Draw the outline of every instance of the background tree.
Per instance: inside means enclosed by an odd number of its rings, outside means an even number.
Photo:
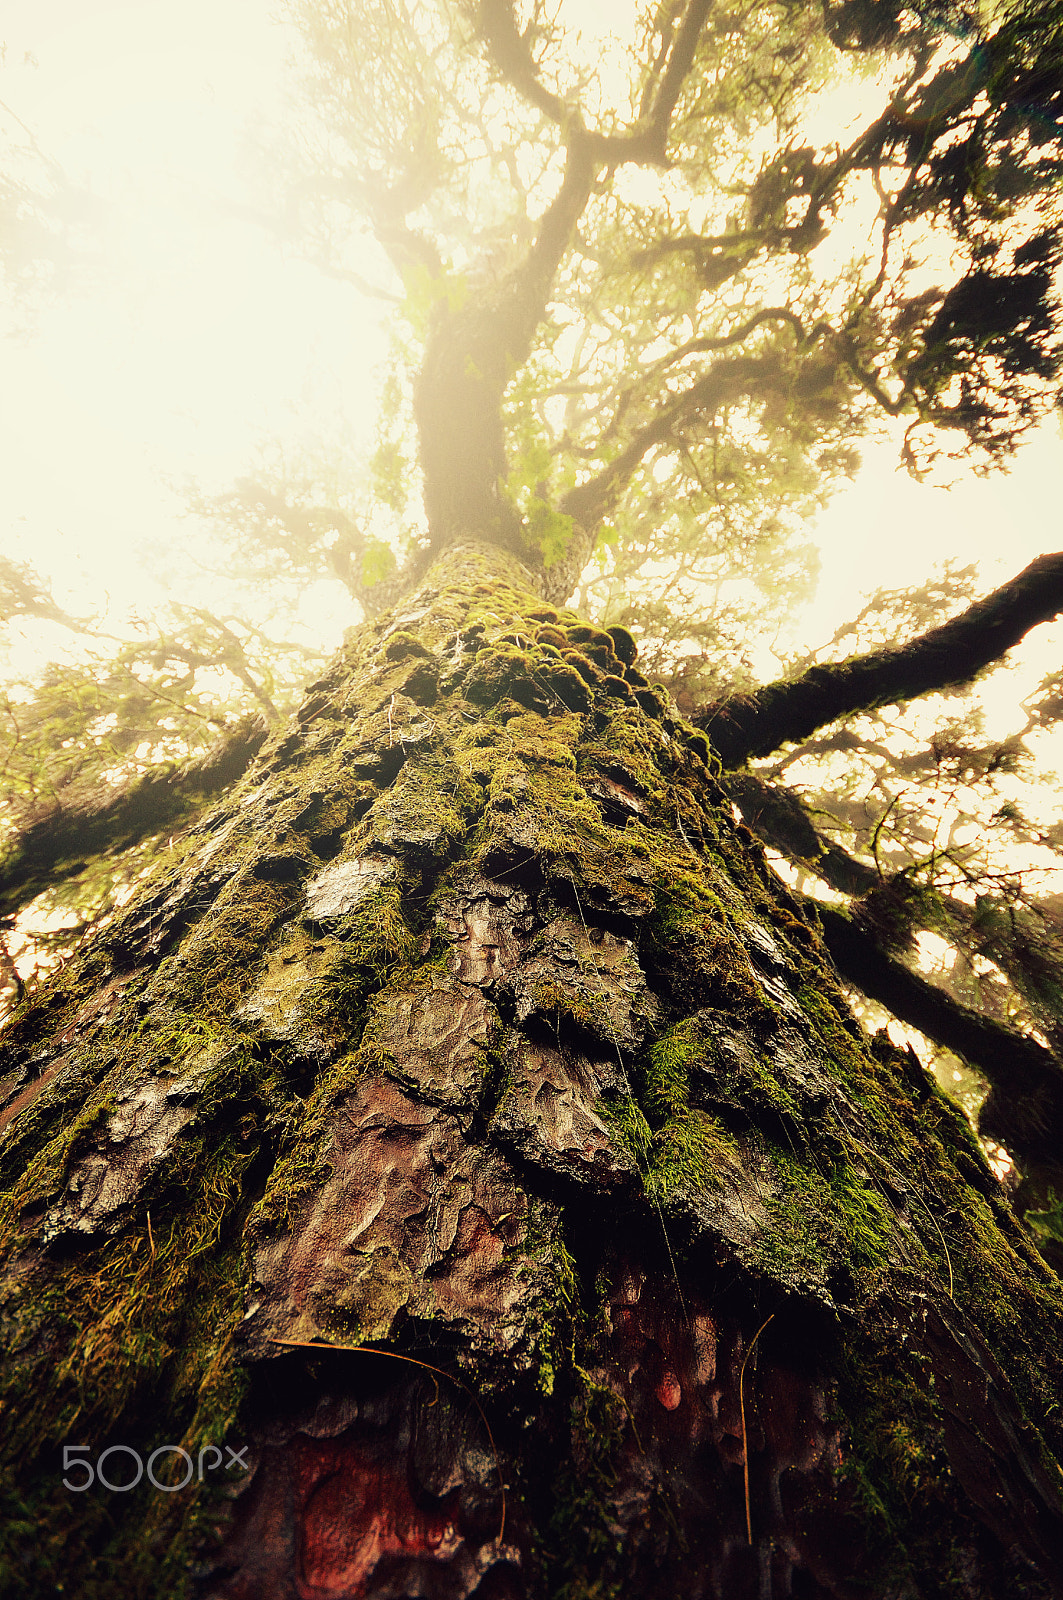
[[[1034,831],[1000,786],[1056,703],[1048,681],[1013,741],[980,748],[970,727],[875,726],[883,709],[966,685],[1063,604],[1057,555],[972,606],[961,572],[916,596],[879,596],[854,626],[857,653],[760,688],[731,670],[743,611],[772,624],[810,577],[799,520],[855,462],[852,442],[881,416],[902,416],[913,470],[950,443],[997,463],[1054,396],[1061,18],[1044,4],[1000,12],[752,5],[733,13],[691,0],[642,17],[623,86],[564,51],[556,25],[508,5],[303,7],[315,110],[299,192],[319,227],[313,249],[342,268],[344,210],[355,202],[406,293],[370,518],[303,485],[248,480],[214,509],[281,584],[331,571],[378,621],[361,632],[278,734],[237,722],[207,759],[158,771],[228,712],[278,715],[262,628],[201,612],[141,652],[124,645],[96,703],[65,675],[8,708],[26,796],[3,879],[9,914],[59,869],[196,824],[49,993],[31,997],[11,1026],[8,1160],[21,1173],[11,1285],[21,1428],[66,1439],[80,1408],[110,1428],[143,1414],[153,1361],[165,1414],[199,1443],[230,1424],[270,1342],[430,1336],[494,1395],[501,1446],[426,1422],[417,1385],[338,1376],[337,1356],[292,1357],[320,1422],[258,1383],[241,1416],[257,1436],[256,1485],[239,1504],[213,1593],[306,1583],[340,1594],[387,1582],[575,1593],[678,1581],[698,1592],[932,1591],[944,1537],[978,1591],[1052,1592],[1060,1545],[1058,1489],[1047,1469],[1058,1287],[1012,1219],[977,1150],[910,1055],[858,1043],[818,948],[863,992],[982,1069],[994,1087],[983,1124],[1016,1157],[1047,1255],[1059,1222],[1058,918],[1014,848]],[[810,98],[838,74],[839,55],[860,60],[875,112],[846,140],[815,140]],[[803,874],[847,897],[812,911],[772,878],[725,801]],[[139,1582],[158,1585],[162,1549],[179,1568],[197,1523],[153,1512]],[[757,1443],[749,1442],[743,1386],[764,1314],[785,1324],[796,1358],[766,1332]],[[383,1184],[372,1248],[340,1247],[334,1217],[359,1212],[366,1170]],[[948,992],[905,962],[920,927],[958,951]],[[341,1541],[335,1532],[368,1482],[410,1507]],[[101,1584],[128,1536],[85,1516],[80,1546]],[[590,1236],[619,1202],[638,1242],[630,1257]],[[198,698],[196,673],[224,667],[238,688],[227,707]],[[412,427],[424,480],[424,521],[404,494]],[[34,575],[11,569],[12,607],[50,604]],[[511,1545],[494,1479],[510,1473],[521,1500]],[[33,1388],[64,1336],[78,1347],[37,1400]],[[255,1259],[247,1334],[233,1265]],[[257,752],[243,798],[208,804]],[[989,799],[1001,847],[968,840]],[[101,804],[82,785],[105,767],[123,777]],[[456,1162],[473,1205],[428,1175]],[[412,1165],[376,1154],[403,1128]],[[102,1359],[121,1364],[113,1396],[98,1391]],[[561,1476],[557,1499],[534,1484],[543,1463]],[[662,1229],[671,1273],[648,1268]],[[832,1556],[828,1514],[853,1543]],[[942,1398],[920,1409],[929,1370]],[[160,1257],[151,1210],[170,1228]]]

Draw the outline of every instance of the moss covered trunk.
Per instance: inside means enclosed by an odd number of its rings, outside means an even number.
[[[776,884],[714,785],[708,747],[641,678],[626,634],[602,634],[540,603],[512,559],[474,545],[449,551],[400,611],[360,631],[240,785],[166,853],[135,898],[4,1033],[4,1593],[240,1600],[571,1597],[1032,1597],[1063,1593],[1060,1288],[1012,1217],[962,1116],[910,1055],[860,1037],[812,926]]]

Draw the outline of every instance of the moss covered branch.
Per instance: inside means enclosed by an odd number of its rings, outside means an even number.
[[[1033,1038],[968,1008],[882,950],[871,935],[844,911],[815,904],[830,955],[842,975],[900,1019],[967,1061],[989,1081],[992,1091],[980,1118],[982,1131],[1005,1145],[1026,1173],[1063,1175],[1060,1159],[1060,1136],[1063,1129],[1063,1066],[1055,1054]]]
[[[129,848],[167,828],[185,823],[202,805],[230,787],[247,769],[267,737],[267,727],[260,717],[245,717],[228,730],[205,754],[182,765],[154,768],[120,789],[77,791],[34,813],[10,842],[0,861],[0,918],[10,918],[45,889],[79,872],[89,859]]]
[[[799,741],[840,718],[970,682],[1024,638],[1031,629],[1063,612],[1063,552],[1040,556],[1013,579],[944,624],[898,647],[873,652],[838,663],[814,666],[794,681],[770,684],[754,693],[711,702],[693,718],[708,734],[725,767],[736,767],[749,758],[764,757],[785,743]]]
[[[858,895],[870,892],[881,884],[882,878],[876,868],[823,838],[798,795],[788,788],[768,783],[751,771],[741,770],[722,774],[722,787],[741,812],[743,821],[765,844],[807,867],[830,887],[843,894]]]

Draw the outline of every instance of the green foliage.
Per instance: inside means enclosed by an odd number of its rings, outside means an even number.
[[[294,648],[276,645],[258,629],[241,619],[219,617],[203,609],[175,605],[158,632],[141,627],[142,637],[111,652],[94,643],[82,648],[82,660],[47,666],[36,680],[12,684],[0,700],[0,738],[3,742],[4,799],[0,804],[0,823],[17,826],[33,810],[90,788],[104,777],[111,786],[170,761],[178,761],[212,744],[226,724],[251,710],[275,721],[280,712],[273,695],[290,704],[307,654]]]
[[[526,537],[535,549],[540,553],[544,569],[548,570],[566,555],[572,540],[575,530],[572,518],[556,511],[546,501],[536,498],[530,504],[526,521]]]
[[[5,808],[11,821],[28,808],[56,799],[71,786],[142,772],[164,760],[179,758],[210,743],[225,722],[227,713],[255,702],[230,680],[231,699],[228,703],[217,693],[217,676],[208,689],[196,687],[206,668],[247,670],[242,650],[232,631],[202,615],[181,638],[175,632],[144,644],[125,645],[111,658],[96,650],[85,665],[50,665],[35,684],[13,685],[0,703],[0,723],[5,749]]]
[[[361,561],[361,588],[370,589],[394,575],[396,568],[395,556],[390,546],[378,539],[366,540],[366,544]]]
[[[460,310],[468,299],[468,285],[466,277],[459,273],[444,273],[433,271],[423,262],[418,261],[409,265],[403,272],[405,295],[402,306],[403,314],[416,335],[422,339],[426,337],[431,319],[438,309],[453,312]]]

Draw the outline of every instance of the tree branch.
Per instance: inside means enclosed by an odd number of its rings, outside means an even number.
[[[691,354],[712,353],[742,342],[758,327],[768,322],[781,322],[793,328],[799,347],[809,344],[826,325],[819,325],[807,337],[801,319],[788,307],[765,307],[726,335],[694,337],[646,368],[646,373],[659,373]]]
[[[48,887],[77,874],[91,857],[127,848],[164,829],[184,823],[201,803],[233,784],[249,766],[269,734],[261,717],[245,717],[228,729],[205,754],[176,768],[169,766],[149,771],[120,791],[91,789],[35,815],[15,836],[0,859],[0,920],[8,919]]]
[[[568,492],[561,501],[560,509],[585,529],[592,529],[607,515],[619,494],[652,448],[674,436],[675,431],[683,422],[700,414],[713,414],[721,407],[751,393],[759,382],[779,376],[779,365],[776,355],[770,351],[757,356],[741,356],[718,362],[686,389],[659,408],[649,422],[636,431],[626,447],[600,471]]]
[[[512,0],[481,0],[477,17],[477,32],[487,51],[488,57],[502,78],[552,121],[562,124],[567,113],[564,101],[547,89],[538,76],[538,71],[527,36],[519,31]]]
[[[88,619],[74,617],[58,605],[53,596],[50,584],[27,564],[0,555],[0,623],[6,623],[20,617],[34,617],[58,623],[75,632],[84,631]]]
[[[814,666],[794,681],[771,684],[750,695],[712,702],[692,718],[709,736],[724,765],[733,768],[749,758],[765,756],[786,742],[802,740],[820,728],[849,715],[967,683],[1019,642],[1032,628],[1063,613],[1063,552],[1039,557],[1013,579],[948,622],[901,646],[858,656],[836,664]]]
[[[805,866],[830,887],[841,893],[858,896],[877,888],[882,880],[875,867],[856,858],[835,844],[826,842],[815,827],[804,805],[793,791],[766,783],[754,772],[741,770],[724,773],[720,781],[725,792],[740,809],[743,821],[765,844]]]
[[[710,9],[711,0],[691,0],[678,30],[657,88],[644,130],[623,141],[628,147],[624,160],[637,159],[665,162],[668,132],[682,86],[691,68],[702,28]],[[631,152],[641,142],[644,153],[634,157]]]
[[[649,84],[651,105],[643,107],[637,123],[622,132],[613,134],[587,133],[590,150],[596,160],[614,167],[628,163],[666,164],[669,128],[685,80],[691,69],[700,35],[712,0],[690,0],[671,45],[662,72]],[[481,0],[477,16],[477,32],[500,76],[552,121],[563,128],[573,113],[571,104],[544,87],[526,33],[520,33],[512,0]]]
[[[878,948],[872,937],[845,912],[808,900],[819,918],[828,950],[839,972],[866,995],[880,1003],[901,1020],[966,1060],[988,1080],[992,1090],[980,1117],[980,1130],[1004,1145],[1028,1175],[1049,1171],[1063,1176],[1060,1155],[1063,1130],[1063,1066],[1055,1054],[1034,1039],[967,1008]]]

